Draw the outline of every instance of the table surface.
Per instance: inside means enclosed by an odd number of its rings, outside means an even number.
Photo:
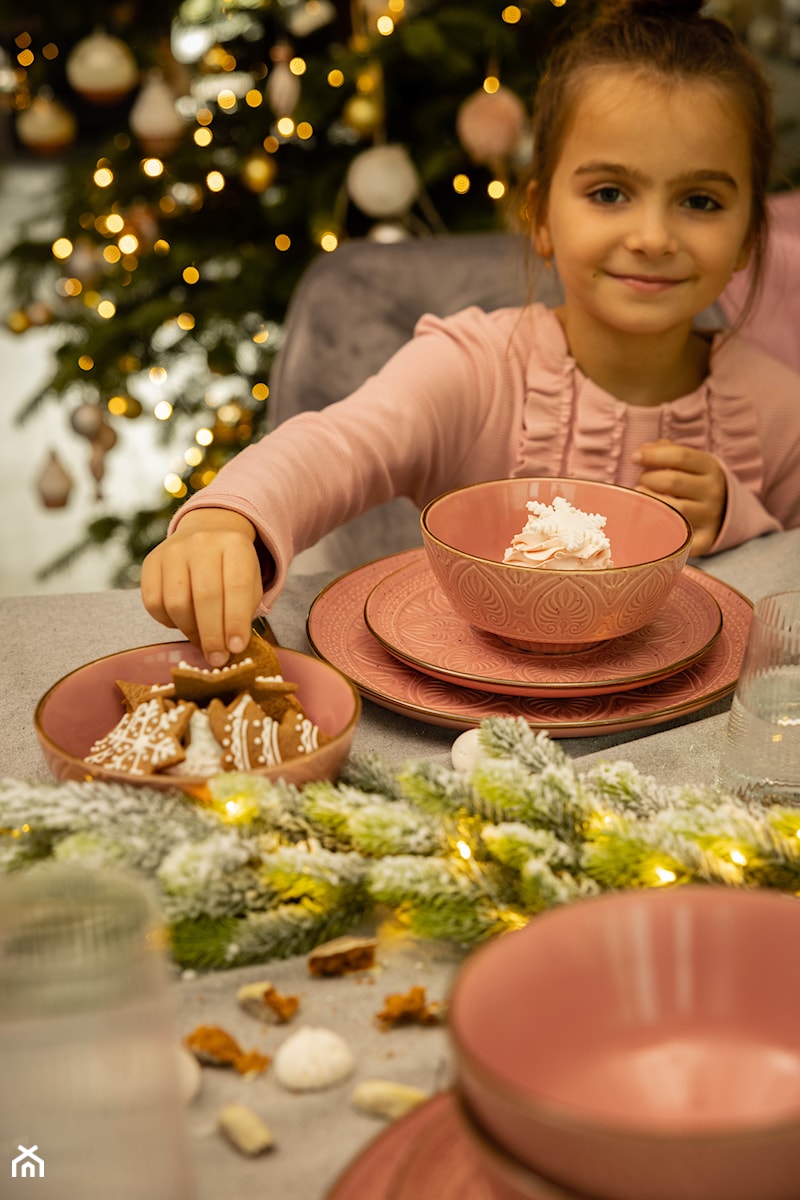
[[[199,1096],[186,1111],[197,1172],[197,1200],[267,1200],[322,1200],[346,1164],[384,1127],[379,1120],[354,1110],[349,1100],[353,1085],[364,1078],[388,1078],[434,1091],[449,1083],[448,1043],[445,1029],[409,1027],[382,1032],[374,1018],[386,995],[421,983],[431,1000],[445,999],[460,958],[448,948],[386,935],[380,937],[377,967],[371,972],[329,980],[311,978],[304,958],[206,975],[182,977],[176,988],[178,1033],[183,1035],[199,1024],[220,1023],[246,1046],[271,1054],[297,1023],[333,1027],[347,1039],[357,1056],[353,1079],[327,1091],[302,1095],[287,1094],[267,1072],[253,1080],[206,1068]],[[157,625],[144,611],[137,590],[0,599],[0,695],[4,735],[0,744],[0,777],[45,781],[50,778],[33,731],[32,713],[41,694],[67,672],[95,658],[142,644],[175,640],[175,632]],[[664,783],[713,782],[730,701],[729,697],[691,715],[652,728],[562,741],[565,750],[586,765],[605,759],[626,759]],[[735,587],[753,601],[766,594],[800,587],[800,532],[774,534],[694,564]],[[421,758],[446,761],[455,732],[407,718],[366,701],[353,749],[376,751],[394,765]],[[216,1115],[223,1104],[236,1098],[258,1111],[274,1131],[276,1150],[258,1159],[245,1159],[223,1142],[215,1130]],[[280,643],[308,652],[305,624],[309,606],[330,575],[293,575],[269,617]],[[234,997],[241,982],[267,978],[280,991],[299,995],[302,1009],[291,1027],[263,1027],[238,1009]]]

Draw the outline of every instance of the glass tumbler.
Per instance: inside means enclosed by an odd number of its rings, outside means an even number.
[[[733,700],[720,762],[717,782],[721,790],[738,798],[770,804],[800,804],[800,590],[768,595],[756,603],[742,667]]]
[[[178,1044],[163,937],[146,891],[125,875],[48,862],[0,880],[0,1197],[19,1197],[22,1192],[65,1200],[192,1200],[194,1193],[188,1135],[179,1085]]]

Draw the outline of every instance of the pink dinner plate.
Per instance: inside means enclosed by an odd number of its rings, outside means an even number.
[[[473,728],[489,716],[522,717],[532,728],[544,730],[557,738],[623,731],[658,724],[696,711],[735,690],[752,615],[752,603],[734,588],[694,568],[686,567],[683,572],[707,589],[720,606],[723,620],[721,633],[715,645],[694,664],[662,680],[621,693],[580,697],[532,698],[492,694],[442,681],[406,666],[386,650],[369,631],[364,615],[364,604],[373,587],[388,574],[419,557],[416,547],[355,568],[327,585],[311,605],[306,629],[313,651],[347,675],[367,699],[403,715],[453,729]]]
[[[382,578],[370,592],[365,603],[365,621],[370,631],[388,651],[412,668],[442,680],[493,693],[531,697],[584,696],[619,692],[652,683],[691,665],[713,646],[722,631],[722,614],[718,603],[709,591],[688,574],[681,575],[661,608],[642,629],[581,651],[557,655],[524,653],[469,625],[454,610],[421,551],[418,557]]]
[[[496,1200],[496,1195],[485,1178],[462,1122],[457,1102],[451,1091],[438,1094],[378,1135],[346,1169],[327,1194],[326,1200]],[[527,1171],[526,1189],[529,1200],[582,1200],[577,1196]]]

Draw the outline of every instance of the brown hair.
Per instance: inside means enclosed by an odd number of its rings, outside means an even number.
[[[536,91],[533,124],[534,145],[531,175],[536,184],[529,216],[532,226],[541,223],[545,216],[552,179],[579,93],[579,77],[589,69],[607,66],[636,69],[672,81],[702,81],[726,90],[737,105],[749,136],[752,192],[749,236],[752,244],[753,275],[748,297],[738,325],[752,306],[761,283],[768,235],[767,196],[774,150],[771,91],[756,60],[728,26],[718,19],[700,14],[702,0],[603,0],[590,11],[581,15],[554,47]]]

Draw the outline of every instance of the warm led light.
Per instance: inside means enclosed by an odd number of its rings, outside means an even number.
[[[67,237],[59,237],[52,245],[51,250],[55,258],[60,259],[66,259],[73,253],[74,245]]]
[[[202,486],[208,486],[216,476],[216,470],[209,468],[202,473],[200,478]]]
[[[561,7],[566,4],[566,0],[550,0],[554,7]]]
[[[121,232],[124,226],[124,219],[119,213],[111,213],[104,218],[105,227],[109,233],[114,234]]]
[[[196,129],[193,135],[193,139],[198,146],[202,148],[206,147],[211,144],[214,135],[210,129],[201,127],[201,128]]]
[[[267,153],[272,154],[276,152],[280,147],[280,143],[277,138],[272,135],[269,135],[263,139],[262,146]]]
[[[520,8],[515,5],[509,5],[502,11],[501,16],[503,21],[509,24],[517,24],[521,19],[522,14]]]
[[[119,238],[118,243],[119,248],[123,254],[133,254],[139,248],[139,242],[135,235],[131,234],[126,234]]]
[[[166,421],[172,416],[173,407],[167,400],[162,400],[155,405],[153,411],[153,415],[157,420]]]
[[[32,39],[30,33],[24,31],[15,37],[15,44],[20,50],[30,46]]]
[[[217,102],[220,108],[227,111],[232,110],[236,107],[237,101],[235,93],[229,89],[222,89],[217,96]]]
[[[466,860],[471,857],[471,850],[468,844],[462,840],[458,840],[456,843],[456,847],[461,857]]]
[[[453,178],[452,185],[456,193],[461,195],[465,194],[469,191],[471,184],[468,176],[462,173],[459,173]]]
[[[383,36],[389,36],[394,30],[394,20],[389,15],[384,15],[379,17],[376,23],[376,27],[379,34]]]
[[[34,54],[28,49],[21,51],[17,56],[17,60],[20,66],[24,68],[31,66],[34,61]]]
[[[107,245],[102,252],[103,258],[110,264],[115,264],[119,262],[122,256],[120,251],[117,245]]]
[[[135,255],[127,254],[122,256],[122,265],[127,271],[131,272],[137,269],[138,265],[138,260]]]
[[[177,209],[177,204],[172,196],[162,196],[159,201],[159,207],[161,211],[168,215],[175,213]]]
[[[655,873],[660,883],[664,884],[674,882],[677,877],[674,872],[666,868],[660,867],[655,867]]]
[[[142,170],[145,175],[151,178],[156,178],[161,176],[164,171],[164,164],[159,158],[153,157],[143,159],[140,165]]]
[[[291,245],[291,240],[289,236],[285,234],[280,234],[275,237],[274,244],[279,251],[285,251],[289,249]]]
[[[403,12],[405,8],[405,0],[388,0],[387,6],[390,11],[399,14]]]
[[[252,108],[259,108],[263,102],[263,97],[261,92],[257,89],[250,89],[245,96],[245,101],[248,106]]]
[[[252,340],[255,344],[260,345],[265,344],[269,338],[269,330],[264,327],[260,327],[252,336]]]
[[[306,73],[307,65],[304,59],[300,57],[293,57],[288,64],[290,72],[298,77]]]
[[[182,273],[182,277],[187,284],[196,284],[200,278],[200,274],[196,267],[191,266],[184,269]]]
[[[102,167],[94,172],[93,179],[97,186],[103,188],[110,186],[114,179],[114,174],[108,167]]]
[[[225,186],[225,176],[220,172],[215,170],[208,173],[206,177],[206,184],[210,191],[215,192],[219,192],[223,190]]]
[[[283,116],[276,123],[276,127],[280,135],[285,138],[291,137],[295,129],[294,121],[289,116]]]
[[[505,195],[506,189],[505,184],[500,180],[492,180],[487,186],[488,195],[495,200],[501,199]]]
[[[745,855],[740,851],[735,849],[730,852],[730,859],[739,866],[744,866],[748,863]]]
[[[206,108],[201,108],[196,114],[195,119],[199,125],[209,125],[213,120],[213,115],[212,111]]]
[[[73,277],[63,280],[62,289],[64,294],[73,297],[80,295],[83,289],[81,281],[76,278]]]
[[[494,94],[499,90],[500,82],[496,76],[487,76],[483,82],[483,90],[489,94]]]
[[[84,296],[84,303],[89,307],[94,307],[100,302],[100,294],[93,290],[87,290]]]
[[[323,250],[327,252],[332,252],[338,247],[338,238],[336,234],[330,231],[327,231],[320,236],[320,245]]]
[[[339,69],[333,69],[328,72],[327,79],[328,84],[332,87],[337,88],[343,85],[345,78],[343,72]]]
[[[116,311],[116,307],[112,301],[108,300],[102,300],[97,307],[97,311],[99,316],[105,319],[109,319],[115,315]]]
[[[187,312],[181,312],[176,319],[177,324],[182,330],[187,331],[192,330],[195,326],[196,323],[193,315]]]
[[[80,369],[86,371],[92,370],[94,366],[94,359],[89,355],[81,355],[77,361]]]
[[[195,432],[195,440],[199,446],[205,446],[211,445],[214,439],[213,431],[210,428],[202,427]]]
[[[122,396],[116,395],[109,398],[107,402],[107,410],[113,415],[120,416],[124,415],[128,408],[128,403],[126,398]]]
[[[164,367],[158,366],[154,366],[150,368],[148,373],[150,381],[155,385],[161,386],[165,383],[168,375],[167,371]]]
[[[164,479],[164,488],[169,493],[176,496],[180,494],[182,490],[185,490],[185,486],[179,475],[170,472]]]
[[[154,243],[153,248],[154,252],[159,255],[164,256],[169,253],[171,248],[169,242],[164,239],[157,239]]]
[[[203,458],[203,451],[197,446],[189,447],[185,452],[183,457],[187,465],[195,467],[201,463]]]
[[[232,403],[228,403],[220,406],[217,414],[218,418],[223,424],[230,425],[234,425],[240,418],[242,414],[241,409],[237,404]]]
[[[251,392],[252,397],[257,401],[262,402],[266,400],[270,393],[268,385],[262,382],[253,385]]]
[[[309,122],[303,121],[298,124],[296,129],[297,135],[301,140],[309,140],[313,135],[313,127]]]

